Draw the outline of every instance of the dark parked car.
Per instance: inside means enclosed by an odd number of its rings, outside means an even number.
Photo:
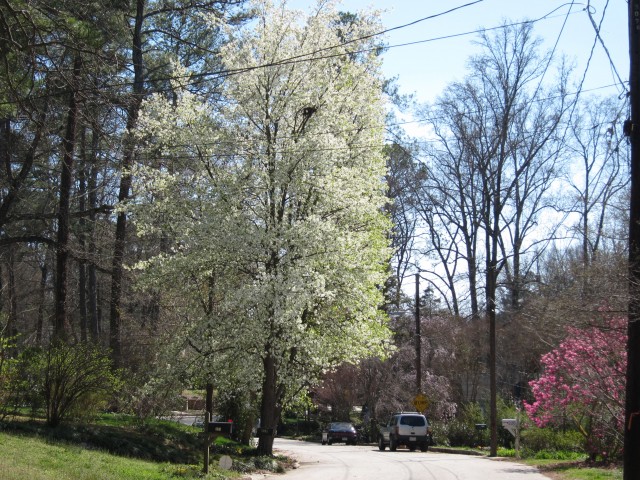
[[[328,425],[327,431],[323,432],[322,443],[323,445],[328,443],[330,445],[336,442],[342,442],[346,444],[350,444],[357,445],[357,433],[353,424],[348,422],[335,422]]]

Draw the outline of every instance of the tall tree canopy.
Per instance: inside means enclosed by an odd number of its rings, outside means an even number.
[[[496,395],[496,319],[501,288],[507,290],[505,310],[512,316],[521,308],[527,279],[536,259],[538,240],[535,235],[541,216],[553,210],[552,185],[558,174],[559,147],[556,141],[561,120],[566,111],[566,71],[561,67],[552,89],[545,88],[545,79],[552,61],[551,53],[538,54],[540,40],[535,38],[532,24],[525,23],[517,26],[510,25],[490,34],[484,31],[480,37],[481,53],[470,58],[470,73],[464,81],[452,84],[436,102],[427,119],[438,139],[431,151],[433,172],[426,179],[420,193],[419,212],[430,230],[430,238],[438,263],[435,271],[445,271],[441,277],[449,289],[456,315],[462,299],[458,281],[466,275],[471,318],[480,318],[482,303],[480,298],[482,273],[484,277],[484,310],[489,326],[489,360],[491,399],[491,455],[496,456],[497,442]]]
[[[157,95],[145,105],[140,121],[142,134],[150,138],[148,153],[157,155],[158,168],[141,168],[136,172],[142,194],[133,207],[141,233],[170,232],[175,248],[140,265],[149,268],[154,279],[183,298],[193,300],[188,311],[200,329],[200,337],[212,339],[199,351],[233,348],[235,358],[260,367],[261,421],[265,434],[260,436],[260,451],[272,452],[273,436],[285,400],[302,387],[314,381],[323,369],[381,351],[389,334],[379,308],[389,252],[387,243],[388,221],[383,213],[385,164],[381,149],[384,114],[378,62],[370,34],[381,29],[376,17],[369,14],[347,15],[337,12],[332,2],[322,2],[310,17],[300,22],[300,14],[269,2],[255,2],[256,22],[232,33],[232,42],[221,51],[228,77],[224,87],[224,107],[217,111],[202,98],[182,89],[173,101]]]

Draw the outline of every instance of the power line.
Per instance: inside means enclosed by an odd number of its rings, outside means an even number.
[[[569,16],[576,1],[572,1],[570,5],[561,27],[548,60],[543,71],[535,91],[533,95],[534,99],[541,86],[545,76],[549,68],[554,57],[555,53],[565,28],[568,21]],[[577,102],[577,96],[576,99]]]
[[[291,57],[275,62],[271,62],[241,69],[222,70],[217,72],[204,72],[195,76],[209,76],[220,75],[217,79],[259,69],[305,62],[321,60],[356,54],[369,53],[375,51],[383,50],[449,39],[458,37],[471,35],[527,24],[533,24],[545,20],[555,18],[560,15],[555,16],[552,14],[568,4],[564,4],[552,10],[548,13],[536,19],[510,23],[488,28],[480,28],[475,30],[410,42],[392,45],[371,47],[362,49],[336,53],[324,56],[309,58],[305,58],[318,53],[343,47],[343,46],[353,42],[378,36],[390,31],[408,27],[420,22],[437,17],[456,10],[462,8],[478,3],[483,0],[478,1],[463,5],[432,16],[422,18],[413,22],[355,39],[349,41],[341,44],[328,47],[304,54]],[[187,75],[176,77],[171,77],[171,79],[187,78]],[[200,82],[191,82],[186,85],[193,85]]]
[[[378,129],[384,129],[389,133],[389,128],[399,126],[414,124],[423,124],[427,122],[432,122],[446,118],[442,116],[432,116],[425,119],[412,120],[390,123],[378,126],[346,128],[332,131],[328,130],[317,132],[309,133],[308,136],[318,137],[326,135],[337,135],[355,131]],[[238,145],[234,142],[230,141],[215,141],[192,144],[184,144],[180,143],[149,145],[150,148],[158,148],[172,150],[191,148],[233,147]],[[312,151],[340,151],[354,149],[379,149],[390,143],[380,143],[382,144],[356,145],[342,147],[320,148],[314,147]],[[247,152],[236,151],[224,153],[211,153],[210,157],[222,157],[245,156]],[[575,92],[565,94],[565,96],[576,95],[586,92],[599,90],[616,86],[616,83],[585,90],[579,90]],[[419,140],[415,137],[411,137],[414,145],[424,145],[438,143],[438,139],[428,140]],[[295,150],[288,149],[274,152],[278,154],[308,153],[308,149]],[[171,153],[166,154],[175,160],[194,158],[184,155],[176,156]],[[110,150],[86,148],[86,153],[102,153]],[[284,141],[298,138],[293,135],[282,135],[279,139]],[[539,99],[535,101],[544,101],[562,97],[559,95],[554,95]],[[259,144],[260,140],[254,142],[249,139],[244,139],[245,144],[252,146]],[[163,155],[148,157],[147,158],[161,159]],[[392,138],[385,141],[392,141],[396,137],[393,133]]]
[[[309,134],[310,137],[320,137],[326,135],[337,135],[355,131],[378,129],[384,128],[388,131],[389,127],[400,126],[412,124],[421,124],[427,122],[431,122],[443,119],[443,116],[433,116],[426,119],[422,119],[390,123],[383,126],[357,127],[343,129],[336,131],[328,131],[314,132]],[[232,147],[237,145],[237,142],[230,141],[224,141],[204,142],[196,144],[182,144],[178,143],[157,145],[158,148],[167,149],[200,148],[204,148],[223,147],[228,146]],[[374,149],[382,148],[385,144],[376,144],[362,145],[363,144],[340,147],[335,147],[321,148],[313,147],[312,151],[338,151],[369,148]],[[242,152],[238,151],[216,154],[212,154],[212,156],[221,157],[244,156],[247,152]],[[304,149],[289,149],[277,151],[276,154],[307,153],[312,150]],[[615,86],[618,84],[611,84],[606,86],[598,87],[586,90],[581,90],[571,93],[566,94],[565,96],[576,95],[582,93]],[[431,140],[417,140],[412,143],[420,145],[430,144],[440,142],[436,139]],[[285,141],[297,138],[295,135],[282,135],[279,140]],[[260,140],[253,141],[247,139],[243,141],[248,145],[259,145]],[[558,95],[551,96],[535,100],[539,102],[561,97]],[[182,156],[178,157],[170,156],[176,159],[187,159],[190,157]],[[591,127],[585,127],[586,130]]]
[[[573,117],[575,111],[578,106],[578,101],[583,91],[583,87],[593,56],[597,42],[597,39],[599,35],[599,26],[596,26],[591,13],[591,9],[590,0],[588,0],[588,4],[586,10],[590,20],[596,31],[596,36],[591,47],[589,56],[580,82],[574,100],[571,105],[569,116],[569,119]],[[600,27],[604,21],[604,20],[609,2],[609,0],[607,0],[600,20]],[[570,125],[567,123],[562,136],[562,142],[569,133]],[[626,88],[619,77],[618,77],[623,87]]]
[[[193,86],[206,81],[205,78],[222,79],[230,76],[249,72],[254,70],[318,60],[327,59],[349,55],[377,51],[382,47],[377,47],[353,51],[342,52],[326,56],[316,57],[316,54],[337,49],[353,43],[383,35],[388,32],[410,27],[421,22],[439,17],[484,1],[485,0],[477,0],[411,22],[384,30],[352,39],[333,45],[290,57],[274,62],[269,62],[254,66],[236,69],[225,69],[212,72],[203,72],[195,74],[175,75],[162,78],[144,80],[146,84],[175,80],[201,78],[187,83],[182,86]],[[33,99],[42,99],[69,94],[71,90],[62,89],[56,94],[49,94],[31,97]],[[107,88],[115,88],[131,86],[134,82],[122,82],[104,86]],[[207,53],[212,53],[209,49],[199,46],[195,47]],[[95,88],[77,89],[78,92],[95,90]],[[18,102],[0,102],[0,105],[11,105]],[[170,89],[159,89],[154,92],[170,91]]]
[[[563,4],[544,15],[535,19],[519,21],[487,28],[479,28],[475,30],[468,31],[425,39],[387,46],[384,48],[388,49],[438,41],[483,33],[526,24],[534,24],[543,21],[566,16],[566,14],[552,15],[558,10],[570,4]],[[579,13],[579,11],[575,11],[570,13],[571,14]]]
[[[611,67],[617,78],[619,83],[623,88],[626,94],[628,90],[625,86],[625,82],[623,82],[611,57],[610,53],[601,36],[600,32],[602,23],[604,19],[606,10],[609,4],[609,0],[607,0],[602,16],[600,23],[600,25],[596,25],[591,13],[590,4],[586,10],[592,25],[595,31],[597,40],[599,41],[602,46],[609,61]]]
[[[184,88],[217,79],[221,80],[225,78],[257,70],[313,61],[325,60],[344,56],[374,52],[396,48],[466,36],[526,24],[531,24],[557,17],[552,14],[569,4],[564,4],[555,8],[548,13],[536,19],[510,23],[488,28],[484,28],[421,40],[392,45],[370,47],[357,50],[351,50],[319,56],[311,56],[324,52],[334,50],[355,42],[369,39],[398,29],[407,28],[420,22],[439,17],[457,10],[479,3],[485,0],[477,0],[472,2],[402,25],[337,44],[272,62],[268,62],[249,67],[221,70],[180,75],[174,75],[158,78],[145,80],[145,84],[150,84],[175,80],[192,79],[180,86]],[[57,94],[46,94],[28,97],[32,99],[44,99],[69,94],[71,90],[62,89]],[[102,89],[113,89],[132,86],[133,82],[126,81],[104,85]],[[89,87],[76,90],[77,92],[90,91],[96,91],[95,87]],[[17,101],[0,102],[0,105],[15,105]],[[171,91],[171,88],[153,90],[158,93]]]
[[[411,22],[360,37],[332,46],[326,47],[304,54],[292,57],[289,59],[294,59],[312,55],[337,48],[340,48],[346,45],[371,38],[383,35],[392,31],[403,29],[425,21],[437,18],[461,9],[483,2],[485,0],[477,0],[472,2],[455,7],[448,10],[427,16]]]

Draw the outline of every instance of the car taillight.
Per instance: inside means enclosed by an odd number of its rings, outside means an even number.
[[[393,429],[393,431],[397,436],[399,433],[399,426],[397,425],[395,425]]]

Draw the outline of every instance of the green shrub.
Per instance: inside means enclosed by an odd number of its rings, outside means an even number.
[[[488,430],[479,430],[475,425],[487,423],[480,405],[476,403],[469,403],[462,406],[458,416],[454,419],[447,422],[436,422],[432,424],[434,440],[436,444],[455,447],[469,447],[486,446],[488,442]]]
[[[283,418],[278,428],[278,435],[289,436],[309,436],[318,433],[321,429],[321,425],[315,420],[294,419],[288,418]]]
[[[500,457],[515,457],[516,455],[515,449],[511,448],[498,447],[497,452],[497,456]]]
[[[0,336],[0,419],[5,417],[15,405],[14,396],[15,398],[16,361],[11,353],[13,347],[13,343],[10,339]]]
[[[526,456],[531,457],[535,456],[539,452],[565,452],[584,453],[584,438],[579,432],[571,430],[557,430],[549,428],[543,428],[531,427],[521,431],[522,446]]]
[[[532,457],[539,460],[585,460],[586,454],[577,452],[567,451],[546,450],[542,450],[537,452]]]
[[[456,447],[473,447],[476,443],[476,430],[461,420],[455,419],[446,423],[441,423],[432,426],[434,437],[435,444]]]
[[[19,411],[24,411],[26,407],[31,410],[31,416],[35,416],[44,409],[44,400],[42,394],[42,387],[43,377],[41,369],[39,367],[42,350],[38,348],[29,348],[12,357],[5,370],[4,383],[2,387],[3,393],[2,405],[3,413],[16,413]]]
[[[252,438],[252,432],[257,420],[257,411],[259,407],[255,397],[252,393],[238,389],[225,392],[225,395],[219,396],[216,406],[216,411],[224,419],[231,419],[234,424],[232,438],[246,445],[250,445]]]
[[[68,418],[86,417],[90,415],[95,415],[99,409],[106,405],[118,386],[119,380],[112,370],[111,361],[107,352],[99,346],[88,343],[79,343],[72,346],[62,342],[50,345],[48,349],[36,352],[27,363],[26,371],[41,379],[38,385],[37,397],[41,397],[46,409],[47,424],[51,427],[55,427]]]

